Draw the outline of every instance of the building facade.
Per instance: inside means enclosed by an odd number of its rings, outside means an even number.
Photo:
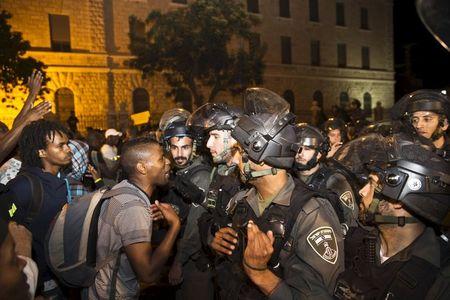
[[[10,20],[13,30],[22,32],[25,39],[30,41],[32,48],[27,54],[40,60],[49,66],[47,71],[51,81],[47,84],[50,91],[45,97],[53,103],[53,110],[61,120],[65,121],[73,109],[80,122],[78,127],[82,130],[89,126],[103,128],[114,126],[121,128],[129,125],[128,114],[150,109],[153,120],[157,121],[160,115],[169,108],[189,105],[166,95],[168,89],[163,79],[159,76],[143,80],[139,71],[127,67],[127,61],[132,57],[128,49],[130,25],[129,16],[134,15],[143,21],[151,10],[156,9],[163,11],[184,7],[189,0],[1,0],[0,8],[9,11],[13,16]],[[370,110],[378,100],[387,108],[393,104],[394,98],[393,29],[393,9],[391,0],[244,0],[244,7],[262,21],[254,30],[259,33],[260,42],[265,43],[268,50],[265,57],[266,68],[263,86],[273,90],[282,95],[291,103],[292,110],[303,120],[308,121],[308,112],[313,100],[317,100],[328,112],[334,104],[345,106],[354,98],[359,99],[366,110]],[[23,97],[18,93],[15,108],[0,103],[1,110],[0,119],[10,126]],[[240,105],[242,99],[221,93],[217,99]]]

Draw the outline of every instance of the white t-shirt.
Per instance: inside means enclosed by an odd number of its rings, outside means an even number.
[[[101,150],[100,150],[102,154],[104,159],[114,160],[114,159],[117,155],[118,151],[116,146],[112,146],[107,144],[104,144],[101,148]]]
[[[381,264],[382,264],[390,258],[389,256],[384,256],[382,250],[380,246],[380,253],[379,251],[380,257]]]
[[[19,258],[25,260],[26,264],[23,270],[23,272],[25,275],[27,279],[27,283],[29,286],[30,299],[34,299],[36,289],[37,285],[38,275],[38,269],[36,264],[31,258],[19,255],[18,256]]]

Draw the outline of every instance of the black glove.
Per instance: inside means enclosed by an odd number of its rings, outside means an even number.
[[[204,201],[205,197],[205,193],[198,187],[194,184],[186,177],[181,175],[182,176],[176,176],[174,183],[174,186],[177,192],[182,196],[183,200],[184,201],[189,204],[191,203],[198,204],[202,204]]]

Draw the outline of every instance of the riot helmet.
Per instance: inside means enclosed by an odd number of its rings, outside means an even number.
[[[319,160],[317,157],[320,152],[321,158],[325,158],[330,148],[329,138],[322,132],[317,128],[306,123],[300,123],[295,126],[297,141],[294,145],[294,149],[297,153],[301,153],[305,147],[316,150],[315,151],[313,156],[306,164],[302,164],[296,160],[295,163],[295,169],[298,171],[302,171],[309,170],[313,168],[318,164]]]
[[[379,184],[375,192],[375,196],[379,199],[384,199],[398,201],[402,203],[405,209],[409,211],[412,215],[437,225],[448,227],[450,226],[450,180],[449,165],[436,156],[427,155],[428,161],[422,160],[418,161],[411,159],[400,159],[389,162],[374,162],[368,165],[369,170],[377,175],[379,179]],[[374,221],[380,223],[396,223],[401,226],[406,223],[408,219],[403,220],[397,217],[392,220],[392,217],[383,216],[375,217]],[[414,222],[414,219],[410,219],[409,222]],[[420,153],[423,149],[418,149]]]
[[[324,130],[327,135],[330,136],[330,133],[335,130],[339,130],[341,140],[340,142],[344,143],[348,141],[347,134],[347,126],[344,121],[338,118],[330,118],[324,123],[323,128]]]
[[[450,2],[447,0],[416,0],[416,6],[418,14],[425,26],[430,32],[437,41],[448,51],[450,51],[450,21],[449,17],[450,13]]]
[[[346,125],[344,121],[338,118],[329,118],[324,124],[324,129],[327,133],[332,130],[339,129],[342,131],[343,131],[346,129]]]
[[[206,103],[193,112],[186,123],[196,134],[196,136],[200,136],[208,141],[206,145],[208,148],[209,137],[205,136],[215,130],[223,131],[221,136],[223,147],[222,151],[213,155],[213,161],[218,164],[225,164],[231,156],[231,151],[232,143],[230,143],[231,138],[231,131],[235,126],[236,120],[243,114],[240,110],[223,103]],[[222,170],[225,172],[228,170]]]
[[[416,223],[418,218],[439,225],[450,226],[450,188],[450,165],[425,146],[412,139],[408,139],[407,135],[397,134],[385,137],[378,134],[371,134],[360,137],[348,143],[339,149],[332,160],[351,172],[359,180],[360,188],[367,181],[371,173],[378,175],[379,183],[373,200],[367,212],[362,215],[362,221],[368,224],[374,223],[379,224],[395,224],[402,226],[407,223]],[[400,201],[404,206],[414,217],[404,217],[386,216],[377,214],[378,205],[380,200],[395,201]]]
[[[162,139],[163,147],[166,153],[170,153],[170,142],[171,138],[176,137],[180,138],[187,137],[192,138],[192,151],[189,156],[184,158],[180,156],[180,160],[190,162],[192,158],[195,154],[196,149],[196,145],[194,137],[190,129],[186,124],[186,122],[190,115],[188,111],[178,108],[177,108],[166,111],[160,119],[159,129],[162,133]],[[187,164],[181,162],[177,163],[176,159],[172,156],[172,160],[176,168],[183,168],[187,166]]]
[[[191,136],[191,133],[189,129],[186,125],[186,120],[189,118],[190,114],[188,111],[180,108],[175,108],[165,112],[162,116],[159,123],[159,129],[162,133],[162,138],[164,143],[173,137],[178,137]]]
[[[423,111],[436,113],[439,117],[438,127],[433,133],[431,137],[433,141],[438,139],[444,135],[445,133],[442,128],[449,119],[450,121],[450,102],[446,94],[436,90],[418,90],[402,97],[394,106],[391,111],[392,120],[402,121],[406,127],[410,129],[414,132],[416,131],[413,125],[414,119],[414,112]]]
[[[275,93],[264,88],[248,88],[244,94],[244,115],[238,121],[232,132],[232,136],[241,146],[245,153],[246,157],[256,163],[261,163],[263,162],[272,167],[272,173],[276,172],[276,168],[285,169],[290,169],[293,165],[296,153],[293,146],[296,142],[295,130],[293,124],[296,116],[289,112],[289,104],[281,97]],[[267,175],[270,172],[258,174],[247,169],[246,173],[254,177]]]
[[[388,136],[393,134],[395,130],[394,125],[391,120],[384,120],[382,121],[378,121],[374,123],[370,124],[366,126],[361,130],[360,135],[365,135],[373,133],[377,133],[382,135],[383,136]]]
[[[234,128],[236,121],[242,114],[242,113],[239,109],[232,107],[227,104],[223,103],[206,103],[193,112],[186,122],[187,125],[191,127],[202,127],[205,131],[218,130],[231,130]]]

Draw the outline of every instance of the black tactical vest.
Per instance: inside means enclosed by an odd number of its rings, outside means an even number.
[[[291,234],[292,229],[302,208],[312,197],[319,196],[317,192],[310,189],[302,182],[295,180],[295,187],[292,193],[291,198],[291,206],[283,206],[272,203],[266,208],[261,216],[257,217],[250,206],[244,198],[238,200],[232,211],[232,227],[238,232],[239,238],[238,244],[231,257],[220,257],[216,263],[216,283],[219,289],[220,299],[227,299],[231,300],[242,299],[264,299],[267,297],[250,281],[242,267],[243,254],[246,246],[246,239],[247,225],[249,220],[253,220],[258,226],[261,231],[266,232],[270,229],[274,234],[275,239],[274,246],[274,251],[268,264],[268,268],[279,277],[283,278],[283,259],[288,257],[292,249],[293,241]]]
[[[440,269],[423,259],[413,255],[410,260],[391,262],[385,265],[378,266],[376,263],[376,250],[377,234],[376,230],[369,232],[361,228],[352,228],[345,240],[346,257],[345,261],[346,267],[346,271],[341,274],[338,279],[335,290],[335,296],[339,299],[405,299],[409,300],[418,299],[424,299],[437,278]],[[447,265],[450,254],[448,244],[442,241],[441,246],[441,266]]]

